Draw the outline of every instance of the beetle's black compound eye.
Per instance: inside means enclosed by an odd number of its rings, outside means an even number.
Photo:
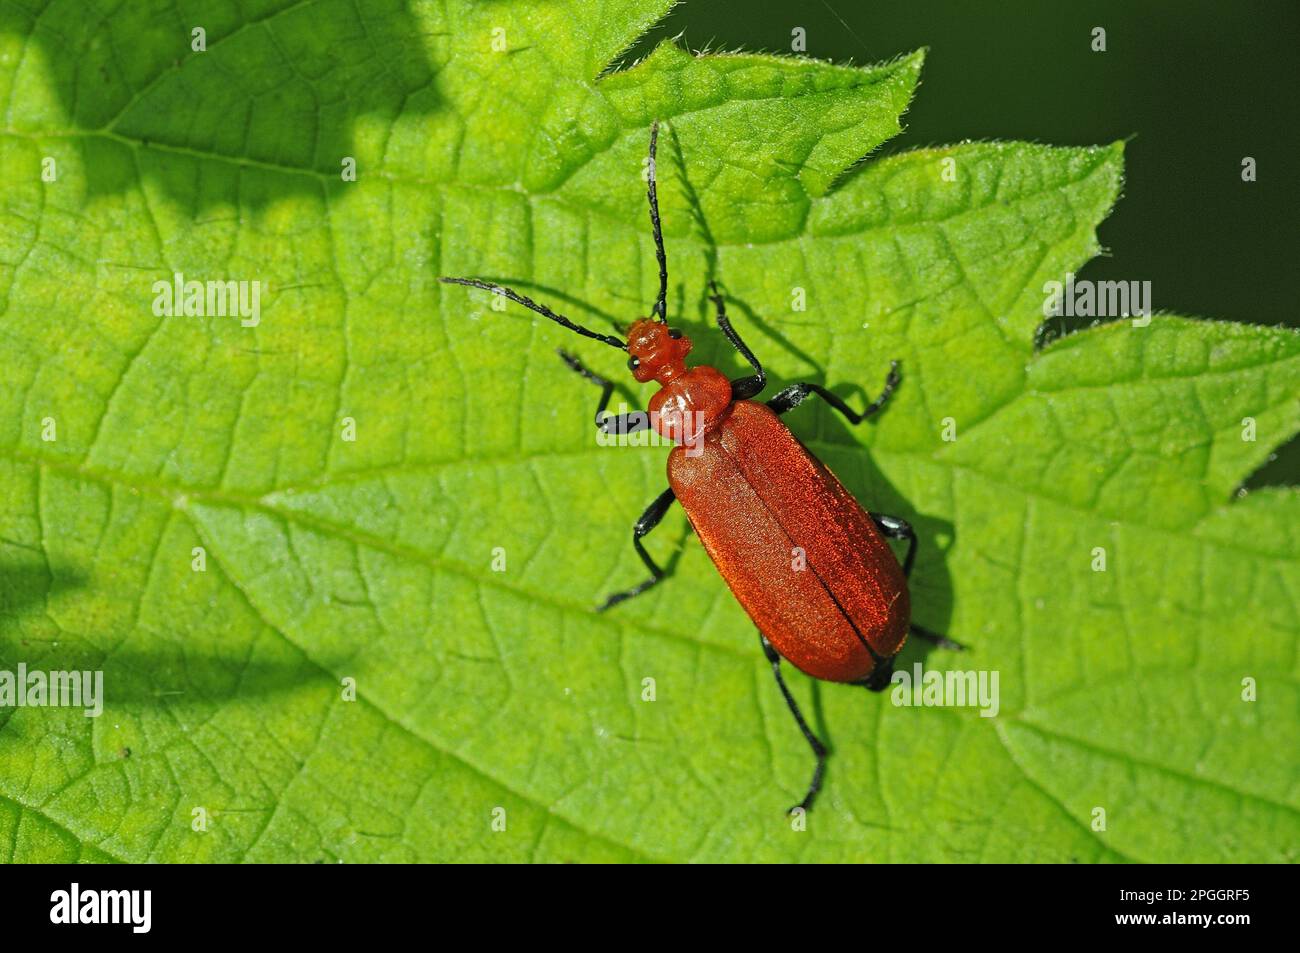
[[[629,370],[636,371],[640,365],[640,359],[634,356],[629,358],[627,365]]]
[[[672,339],[679,339],[683,336],[681,330],[673,328],[675,329],[670,329],[669,334]]]

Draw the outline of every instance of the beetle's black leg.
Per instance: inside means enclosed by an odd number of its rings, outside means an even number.
[[[652,124],[649,152],[648,173],[648,193],[649,212],[659,271],[659,292],[652,312],[658,322],[666,322],[666,309],[667,275],[666,256],[663,243],[660,216],[657,198],[656,165],[658,122]]]
[[[724,300],[718,290],[716,282],[710,281],[711,293],[710,297],[716,307],[718,325],[729,341],[745,359],[755,371],[754,375],[731,381],[734,399],[739,400],[749,399],[758,395],[766,387],[766,374],[759,361],[733,328],[725,311]]]
[[[781,391],[766,403],[779,415],[783,414],[797,406],[811,393],[817,394],[853,424],[858,424],[876,413],[887,401],[901,380],[898,360],[893,360],[890,365],[890,369],[882,393],[860,413],[856,412],[839,397],[820,385],[809,382],[794,384]]]
[[[903,563],[904,577],[909,577],[913,566],[917,545],[917,540],[914,530],[908,522],[898,517],[879,514],[870,514],[874,523],[887,538],[906,540],[908,548]],[[959,650],[965,649],[962,644],[911,622],[910,627],[912,633],[938,647]],[[868,682],[868,687],[878,690],[888,683],[888,673],[883,683],[878,689]]]
[[[603,611],[650,588],[661,580],[664,574],[645,550],[639,540],[658,524],[675,499],[675,493],[669,488],[653,501],[638,520],[633,529],[633,544],[640,557],[651,573],[651,578],[630,589],[610,595],[596,611]],[[595,416],[595,424],[602,432],[618,434],[632,433],[649,427],[649,414],[638,412],[614,416],[605,412],[613,391],[613,384],[585,367],[577,357],[561,349],[558,354],[572,370],[601,388],[601,394]]]
[[[642,546],[641,539],[659,523],[676,498],[671,487],[658,496],[646,509],[633,527],[633,545],[641,559],[650,572],[652,577],[629,589],[611,594],[596,611],[604,611],[619,603],[642,593],[664,579],[665,573],[654,561]]]
[[[613,392],[614,384],[585,367],[576,356],[560,348],[557,353],[569,368],[601,388],[601,394],[595,414],[595,424],[598,429],[607,434],[631,434],[650,427],[649,415],[644,412],[634,412],[615,416],[605,413]]]
[[[790,813],[799,808],[806,810],[810,809],[815,798],[821,788],[828,752],[825,746],[813,732],[804,718],[798,705],[788,688],[781,672],[781,657],[766,637],[760,632],[760,638],[764,653],[771,666],[776,682],[793,717],[816,757],[816,764],[810,784],[802,801],[790,808]]]
[[[906,578],[910,578],[917,547],[917,539],[914,531],[909,522],[897,517],[872,513],[871,518],[883,535],[888,538],[907,540],[907,550],[902,567]]]

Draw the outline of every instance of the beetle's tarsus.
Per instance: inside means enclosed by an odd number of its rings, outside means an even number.
[[[595,608],[595,612],[604,612],[613,607],[644,592],[662,580],[663,576],[658,576],[650,579],[630,589],[614,593],[608,596],[604,602]]]
[[[802,809],[805,814],[809,812],[821,788],[828,754],[827,749],[817,740],[813,748],[817,759],[813,777],[803,800],[798,804],[791,808],[789,813],[793,813],[797,809]],[[814,735],[809,741],[816,740]]]

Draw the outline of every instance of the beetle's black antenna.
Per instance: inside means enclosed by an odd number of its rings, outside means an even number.
[[[523,295],[509,288],[477,279],[448,277],[440,277],[438,281],[481,289],[512,300],[537,313],[581,335],[601,342],[622,350],[626,350],[626,343],[612,335],[600,334],[582,326]]]
[[[661,223],[657,199],[656,172],[656,160],[658,125],[657,119],[652,125],[649,149],[648,176],[648,191],[649,211],[659,270],[659,293],[652,312],[658,322],[666,323],[667,266],[661,228]]]

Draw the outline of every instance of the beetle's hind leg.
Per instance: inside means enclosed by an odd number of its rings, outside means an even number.
[[[785,682],[781,670],[781,657],[766,637],[760,632],[760,638],[764,653],[770,664],[779,689],[790,711],[816,758],[816,763],[813,775],[803,800],[790,808],[790,814],[798,809],[809,810],[821,787],[828,753],[827,748],[813,732],[807,723]]]
[[[651,574],[650,578],[629,589],[611,594],[596,611],[604,611],[621,602],[641,594],[660,582],[666,575],[665,571],[657,565],[644,548],[641,541],[661,520],[676,498],[673,490],[669,488],[657,497],[646,509],[633,527],[633,544],[639,556]]]
[[[888,400],[900,382],[899,364],[898,360],[892,360],[882,393],[860,413],[856,412],[842,399],[822,386],[811,382],[798,383],[785,388],[766,403],[779,416],[798,406],[811,394],[817,394],[853,424],[857,425],[880,410]]]

